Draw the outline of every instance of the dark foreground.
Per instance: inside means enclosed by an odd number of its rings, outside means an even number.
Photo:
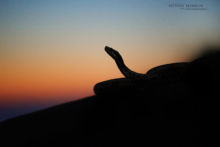
[[[0,124],[0,143],[2,147],[7,146],[26,146],[30,147],[41,146],[56,146],[92,147],[139,146],[171,146],[187,146],[185,147],[209,146],[217,139],[216,130],[217,130],[219,114],[219,104],[218,100],[220,96],[219,90],[220,74],[220,52],[215,52],[201,57],[191,62],[189,67],[186,73],[185,80],[180,82],[164,83],[158,83],[151,86],[144,91],[140,92],[129,91],[111,95],[107,94],[89,97],[75,102],[68,103],[20,117],[6,121]]]

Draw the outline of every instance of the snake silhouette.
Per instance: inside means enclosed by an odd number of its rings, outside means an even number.
[[[125,64],[122,57],[119,52],[114,49],[110,47],[106,46],[105,49],[108,55],[112,57],[116,63],[120,71],[125,77],[125,78],[112,79],[112,80],[105,81],[98,83],[94,86],[94,90],[95,94],[108,94],[117,93],[121,91],[127,92],[131,90],[132,91],[142,89],[146,89],[147,85],[149,86],[149,84],[154,83],[164,83],[182,80],[182,76],[184,72],[185,68],[188,64],[188,62],[183,62],[167,64],[158,66],[151,69],[145,74],[135,72],[128,68]]]

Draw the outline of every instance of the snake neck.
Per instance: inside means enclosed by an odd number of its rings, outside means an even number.
[[[148,75],[144,74],[137,73],[129,69],[125,64],[121,56],[118,56],[117,60],[116,58],[115,61],[118,67],[121,72],[126,78],[135,79],[145,79],[148,77],[146,76]]]

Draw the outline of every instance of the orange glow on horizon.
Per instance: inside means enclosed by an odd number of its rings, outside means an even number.
[[[30,64],[31,61],[15,62],[12,64],[8,64],[2,69],[0,79],[2,84],[0,86],[0,95],[1,99],[0,103],[15,103],[31,101],[51,101],[62,100],[62,98],[65,100],[71,100],[81,98],[86,96],[93,95],[93,86],[98,82],[115,78],[123,77],[113,60],[107,55],[106,56],[103,49],[103,58],[91,59],[90,64],[85,63],[71,64],[68,59],[62,59],[67,62],[59,63],[52,60],[48,63],[48,62],[44,63],[41,61]],[[140,67],[138,62],[131,64],[132,60],[128,60],[125,56],[125,61],[131,69],[139,72],[146,73],[146,71],[154,66],[161,64],[161,59],[157,62],[148,62],[144,68],[145,63],[141,63]],[[57,65],[55,67],[51,62],[53,62]],[[101,59],[104,62],[100,62]],[[49,63],[51,64],[48,66]]]

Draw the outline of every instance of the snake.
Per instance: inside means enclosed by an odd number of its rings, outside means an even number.
[[[114,60],[118,68],[124,77],[125,78],[121,78],[113,79],[109,80],[98,83],[94,86],[94,91],[96,95],[105,94],[110,94],[127,92],[132,91],[137,91],[141,89],[146,89],[150,84],[155,83],[164,83],[182,80],[182,76],[188,64],[188,62],[182,62],[166,64],[155,67],[151,69],[144,74],[136,72],[127,67],[120,53],[116,50],[110,47],[106,46],[105,47],[104,49],[108,55]]]

